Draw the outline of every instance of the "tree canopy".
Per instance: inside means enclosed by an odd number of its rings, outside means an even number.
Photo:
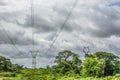
[[[61,73],[65,73],[64,74],[71,70],[75,71],[74,72],[79,74],[80,72],[80,70],[79,70],[81,66],[82,61],[80,60],[78,54],[76,54],[73,52],[69,50],[66,50],[59,52],[57,56],[56,55],[55,63],[59,64],[56,66],[59,67],[59,71],[61,71]]]
[[[105,52],[97,52],[95,53],[87,55],[89,56],[85,59],[90,58],[94,59],[94,56],[96,56],[97,60],[101,61],[99,60],[103,59],[105,62],[104,73],[104,77],[105,76],[113,75],[115,72],[116,68],[115,68],[116,66],[119,70],[119,66],[118,68],[116,62],[119,62],[119,57],[111,53]]]
[[[22,68],[24,67],[17,64],[11,64],[13,63],[9,60],[11,59],[5,58],[7,57],[0,56],[0,72],[5,72],[3,71],[8,72],[9,71],[13,72],[14,71],[15,72],[16,70],[16,72],[20,69],[24,69]]]
[[[93,76],[96,77],[100,77],[104,75],[104,73],[105,61],[102,59],[98,60],[96,57],[94,58],[89,57],[87,58],[86,59],[83,63],[83,67],[81,72],[83,76],[91,76],[89,77]]]

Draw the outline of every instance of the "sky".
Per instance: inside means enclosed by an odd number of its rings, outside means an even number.
[[[32,47],[32,33],[34,33],[34,35],[35,51],[39,51],[39,53],[37,56],[37,67],[44,67],[47,65],[52,65],[55,58],[55,57],[59,51],[66,50],[71,50],[79,55],[82,60],[84,58],[83,47],[89,46],[90,48],[90,54],[99,51],[106,51],[112,53],[113,53],[119,56],[120,54],[120,4],[120,0],[78,0],[69,18],[65,24],[63,29],[59,35],[59,33],[60,29],[70,12],[75,2],[75,0],[33,0],[34,4],[33,6],[34,12],[33,10],[32,16],[34,19],[34,27],[32,26],[31,13],[31,5],[30,0],[0,0],[0,55],[3,56],[10,58],[13,63],[23,65],[27,67],[31,67],[31,63],[32,59],[30,51],[33,50]],[[57,34],[59,36],[58,37],[52,47],[50,48],[51,42],[52,44],[56,37]]]

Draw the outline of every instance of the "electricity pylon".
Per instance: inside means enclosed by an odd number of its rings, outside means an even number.
[[[89,55],[90,49],[88,45],[87,47],[83,47],[83,51],[85,54],[85,58]]]
[[[30,51],[32,58],[32,68],[35,69],[36,67],[37,62],[36,61],[37,55],[39,55],[39,51]]]

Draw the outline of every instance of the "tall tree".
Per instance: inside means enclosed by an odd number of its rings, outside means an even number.
[[[105,64],[104,73],[105,71],[104,76],[113,75],[114,72],[116,68],[115,69],[116,62],[116,60],[117,62],[119,57],[111,53],[103,52],[97,52],[93,54],[96,55],[98,59],[104,59],[105,60]]]
[[[0,56],[0,71],[11,71],[12,63],[11,63],[10,59]]]
[[[2,56],[0,56],[0,71],[4,71],[2,72],[6,71],[5,72],[9,71],[14,72],[19,72],[19,70],[23,69],[23,66],[21,66],[17,64],[12,64],[12,62],[10,61],[11,60]]]
[[[104,73],[105,61],[102,59],[99,60],[95,57],[87,57],[85,61],[83,63],[83,67],[81,72],[83,76],[87,76],[92,77],[90,76],[95,77],[100,77],[104,75]]]
[[[59,63],[58,64],[62,62],[63,61],[67,61],[67,60],[71,58],[69,57],[73,57],[74,53],[72,51],[68,50],[64,50],[64,51],[59,52],[57,56],[56,55],[55,63]]]
[[[55,63],[57,63],[57,66],[58,68],[61,72],[62,73],[64,74],[69,71],[72,70],[76,73],[79,73],[80,70],[79,69],[81,65],[82,62],[79,58],[78,54],[76,54],[73,52],[69,50],[66,50],[59,52],[57,56],[56,55]]]
[[[115,67],[114,74],[120,74],[120,60],[119,60],[115,62]]]

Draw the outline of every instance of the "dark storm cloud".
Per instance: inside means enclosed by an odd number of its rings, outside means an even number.
[[[56,54],[57,52],[48,51],[50,52],[46,54],[46,53],[39,55],[42,57],[51,59],[52,58],[56,58],[54,57],[58,54]]]
[[[45,8],[46,12],[47,13],[44,13],[45,11],[42,12],[42,8],[40,12],[39,9],[37,13],[36,12],[33,12],[37,14],[35,14],[32,16],[34,19],[31,18],[31,13],[30,15],[26,15],[25,23],[21,25],[24,27],[28,28],[29,27],[33,27],[31,26],[32,24],[32,20],[34,20],[34,28],[35,28],[37,33],[48,32],[55,32],[60,30],[60,29],[63,25],[66,20],[66,22],[64,26],[64,31],[66,31],[70,32],[74,29],[74,25],[76,25],[71,22],[68,21],[71,19],[72,15],[69,17],[70,19],[69,18],[67,22],[66,19],[67,19],[70,12],[71,6],[69,5],[67,5],[66,8],[63,6],[60,8],[56,8],[56,10],[50,9],[52,8],[46,9]],[[17,24],[20,25],[20,23]]]
[[[115,11],[116,12],[110,11],[105,11],[104,10],[103,15],[107,16],[107,18],[101,17],[103,18],[97,17],[95,17],[97,18],[92,20],[94,20],[96,25],[98,26],[99,30],[100,31],[95,31],[95,33],[94,34],[99,37],[109,37],[115,35],[116,36],[120,36],[120,22],[119,24],[120,18],[120,14],[119,14]]]
[[[5,6],[6,4],[7,3],[0,2],[0,6]]]
[[[9,12],[5,13],[7,12],[2,12],[4,13],[0,13],[0,20],[4,20],[14,17],[14,15],[12,14],[7,13]]]
[[[14,43],[15,45],[31,45],[32,44],[32,40],[30,38],[24,37],[24,33],[21,33],[21,32],[11,33],[11,32],[7,31],[7,33],[4,30],[0,30],[0,40],[2,42],[2,44],[13,44]],[[36,46],[39,43],[35,42]],[[7,35],[9,35],[7,36]],[[8,36],[10,36],[8,37]],[[11,41],[13,41],[11,42]],[[12,42],[14,42],[12,43]]]
[[[97,6],[95,6],[91,8],[93,9],[91,10],[95,11],[91,13],[92,12],[87,12],[90,13],[86,15],[86,19],[96,25],[91,26],[96,28],[98,29],[91,28],[88,24],[88,28],[85,30],[87,34],[90,34],[91,36],[100,37],[102,38],[103,36],[103,38],[113,36],[120,36],[120,28],[119,24],[120,26],[119,20],[120,22],[120,15],[116,10],[111,7],[105,7],[101,8]]]
[[[19,52],[15,50],[13,51],[9,51],[5,50],[7,51],[0,51],[1,53],[5,55],[10,57],[11,58],[27,58],[31,56],[29,55],[28,57],[28,54],[24,52],[23,53],[19,53]],[[12,46],[11,45],[11,47],[12,47]]]
[[[70,17],[70,18],[64,26],[64,27],[63,31],[67,31],[70,32],[75,31],[80,32],[78,31],[83,31],[88,34],[95,37],[109,37],[114,35],[116,36],[120,36],[120,26],[119,28],[120,22],[119,24],[120,19],[120,15],[116,10],[109,6],[100,7],[96,5],[94,6],[86,7],[84,11],[75,11],[75,9],[73,13]],[[61,26],[64,22],[68,13],[69,13],[69,9],[66,9],[71,6],[69,5],[67,6],[65,7],[67,8],[56,8],[57,10],[56,9],[57,16],[55,18],[55,22],[51,21],[49,17],[47,19],[45,16],[39,15],[34,15],[34,28],[35,28],[37,33],[48,32],[58,32]],[[84,18],[89,19],[87,20],[91,22],[96,25],[94,27],[98,29],[92,29],[88,24],[88,28],[86,29],[82,29],[83,26],[84,28],[84,24],[82,27],[79,23],[74,23],[72,22],[76,21],[80,22],[78,21],[83,19],[80,17],[84,17]],[[31,16],[27,16],[24,24],[25,27],[31,27]],[[95,12],[93,13],[92,13],[88,11],[90,8]],[[78,9],[83,6],[79,6],[77,7],[75,8]],[[82,14],[82,16],[81,15],[81,13],[83,13],[85,14]],[[55,23],[56,25],[53,24]]]
[[[56,22],[52,22],[47,20],[48,19],[43,18],[40,16],[36,16],[38,15],[34,16],[34,28],[35,28],[37,33],[50,32],[55,32],[59,31],[64,22],[66,18],[66,16],[63,20]],[[72,31],[74,26],[73,25],[72,23],[69,23],[69,20],[64,26],[64,31],[68,31],[68,32]],[[26,19],[26,21],[24,25],[24,27],[28,28],[26,27],[32,27],[31,24],[32,26],[31,22],[32,24],[31,19],[31,18],[29,15]],[[56,25],[53,24],[55,23]]]
[[[57,33],[51,33],[48,35],[49,36],[45,38],[46,40],[51,41],[53,40]]]
[[[34,27],[37,31],[39,33],[45,32],[48,31],[54,31],[56,29],[52,24],[51,22],[44,18],[43,18],[40,16],[35,15],[34,18]],[[27,16],[25,21],[26,21],[24,25],[24,27],[33,27],[33,26],[30,25],[32,25],[32,21],[31,16]]]
[[[94,49],[92,52],[98,51],[96,50],[116,51],[117,54],[119,52],[115,50],[117,49],[111,50],[114,43],[115,48],[120,48],[117,46],[117,47],[115,46],[119,43],[115,43],[116,41],[111,42],[111,45],[107,44],[107,42],[111,41],[111,39],[107,41],[106,38],[108,38],[108,40],[111,36],[115,36],[118,39],[120,35],[120,26],[119,28],[120,22],[120,15],[113,6],[117,5],[118,8],[119,4],[120,3],[114,3],[114,0],[112,6],[105,5],[105,3],[99,3],[102,1],[104,2],[104,0],[98,0],[99,1],[93,0],[86,0],[88,1],[82,0],[78,0],[80,1],[73,11],[71,16],[70,18],[64,26],[64,28],[59,36],[59,37],[52,48],[48,51],[47,55],[46,51],[49,47],[52,42],[57,35],[56,33],[59,32],[61,26],[64,22],[73,4],[73,0],[58,0],[58,3],[54,9],[50,8],[44,8],[39,6],[41,5],[49,7],[54,7],[51,4],[52,1],[54,2],[54,0],[40,0],[35,0],[35,5],[34,10],[35,8],[34,21],[34,28],[36,32],[35,31],[36,38],[35,36],[36,41],[40,41],[39,42],[35,42],[37,47],[39,46],[38,50],[40,51],[41,57],[42,59],[43,57],[45,61],[41,61],[39,65],[43,64],[42,63],[47,65],[49,63],[50,59],[55,57],[59,51],[66,49],[71,50],[79,54],[82,58],[84,55],[82,51],[84,45],[85,46],[90,46],[91,50],[93,47]],[[10,28],[6,27],[7,31],[7,32],[14,43],[17,47],[23,53],[19,53],[11,44],[11,42],[5,34],[3,30],[0,30],[0,39],[2,44],[0,45],[6,45],[5,47],[1,46],[0,49],[1,49],[0,54],[5,54],[3,55],[9,56],[13,58],[19,58],[19,61],[15,61],[17,62],[24,63],[25,65],[29,62],[30,62],[31,55],[28,55],[29,51],[31,51],[27,48],[31,48],[31,44],[32,42],[30,34],[31,34],[31,27],[33,27],[31,23],[30,8],[30,4],[25,0],[11,0],[11,3],[7,6],[1,6],[6,9],[1,9],[0,16],[0,20],[2,24],[6,26],[6,25],[13,24],[14,28],[16,28],[17,29],[13,30]],[[7,1],[10,1],[8,0],[0,0],[0,4],[4,5],[3,3],[7,4]],[[74,31],[79,37],[80,34],[80,42],[77,37],[75,40],[75,36],[71,34],[73,34]],[[24,31],[25,29],[26,33],[19,32],[19,28]],[[27,58],[28,62],[26,63],[24,59]],[[43,4],[42,1],[46,1]],[[24,34],[25,35],[27,36],[25,38]],[[89,25],[89,23],[91,24],[93,25]],[[27,66],[30,66],[31,62],[30,64]]]
[[[0,6],[4,6],[8,4],[3,0],[0,0]]]
[[[0,15],[0,20],[7,22],[13,23],[17,24],[17,21],[16,23],[17,19],[21,19],[18,17],[22,14],[24,14],[20,11],[16,11],[14,12],[1,12]]]
[[[118,2],[115,2],[109,5],[110,6],[120,6],[120,1],[116,1]]]

